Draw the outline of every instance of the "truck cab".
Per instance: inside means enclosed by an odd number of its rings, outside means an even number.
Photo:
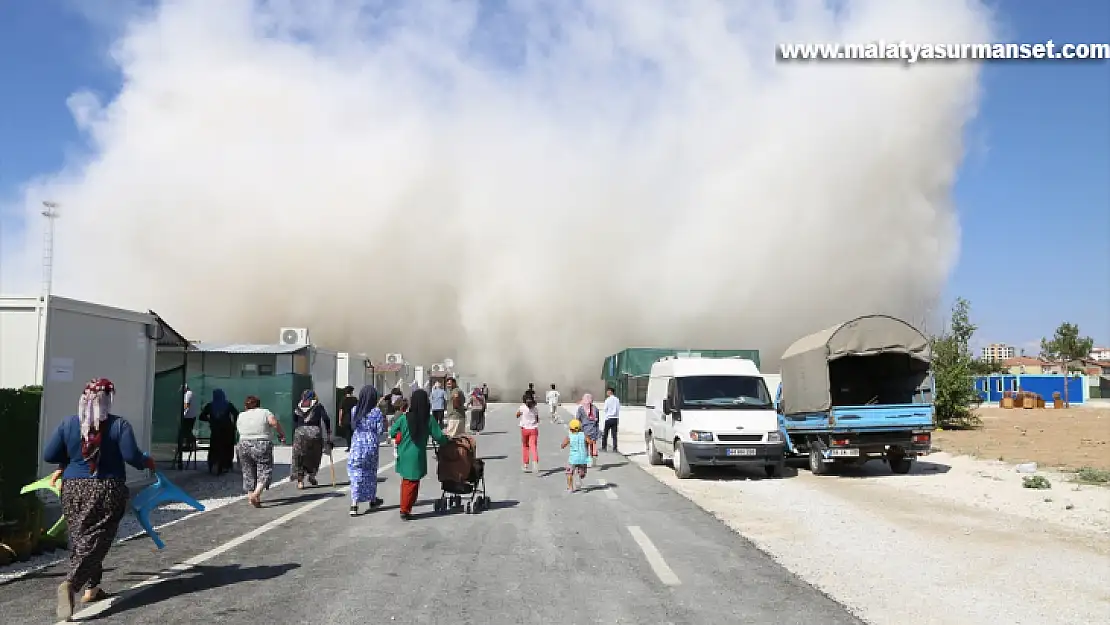
[[[644,435],[649,464],[660,465],[670,458],[679,479],[689,478],[698,466],[738,466],[763,467],[768,477],[781,477],[784,463],[784,439],[771,395],[755,363],[750,360],[734,358],[668,357],[655,362],[651,368],[645,403],[646,414]]]

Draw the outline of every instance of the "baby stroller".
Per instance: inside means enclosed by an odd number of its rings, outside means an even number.
[[[489,509],[490,500],[486,492],[484,473],[484,461],[476,457],[476,443],[473,437],[461,436],[452,439],[446,444],[436,448],[435,454],[437,461],[437,479],[441,482],[442,492],[434,504],[434,510],[438,512],[457,510],[464,507],[463,496],[469,496],[465,504],[465,513],[470,514]]]

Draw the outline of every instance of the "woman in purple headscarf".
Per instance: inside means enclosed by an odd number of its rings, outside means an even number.
[[[305,478],[313,486],[318,484],[316,475],[321,463],[321,459],[326,447],[330,447],[332,434],[330,418],[324,406],[320,404],[314,390],[305,390],[298,405],[294,411],[294,432],[292,456],[292,469],[291,480],[297,482],[297,489],[303,489]]]
[[[347,463],[348,476],[350,480],[351,496],[350,516],[357,516],[359,503],[368,503],[371,510],[381,506],[383,501],[376,496],[380,441],[385,432],[385,418],[379,406],[379,394],[375,387],[368,385],[361,389],[356,407],[352,411],[352,432],[351,447]]]

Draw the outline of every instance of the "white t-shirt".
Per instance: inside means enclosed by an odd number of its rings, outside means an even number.
[[[548,404],[553,406],[559,404],[560,395],[558,391],[553,389],[547,392],[546,398]]]
[[[271,440],[273,428],[268,421],[274,416],[269,410],[260,407],[241,412],[237,420],[237,427],[240,440]]]
[[[604,409],[605,419],[618,419],[620,410],[620,402],[615,395],[606,398],[603,409]]]
[[[184,395],[183,414],[184,418],[189,419],[195,419],[197,416],[198,408],[194,402],[194,393],[190,390],[186,390]]]
[[[522,404],[519,408],[521,415],[519,419],[519,424],[522,429],[538,429],[540,420],[538,411],[534,408],[530,408],[526,405]]]

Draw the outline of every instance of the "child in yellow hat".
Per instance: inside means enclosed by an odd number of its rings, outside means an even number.
[[[562,443],[561,448],[569,448],[569,454],[566,468],[567,492],[575,492],[580,486],[586,475],[589,456],[586,436],[582,431],[582,424],[577,418],[569,422],[569,433]],[[576,487],[574,476],[577,471],[579,479]]]

